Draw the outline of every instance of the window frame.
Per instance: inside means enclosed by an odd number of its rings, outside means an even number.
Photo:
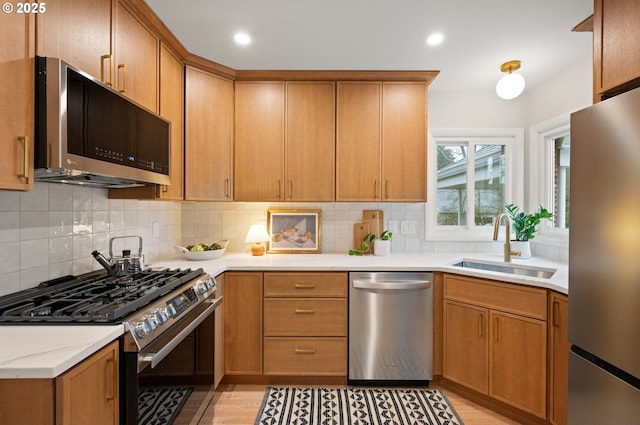
[[[521,205],[524,199],[524,128],[483,128],[471,129],[449,128],[435,129],[429,130],[428,145],[428,163],[427,182],[428,192],[425,213],[425,239],[432,241],[492,241],[493,226],[477,226],[473,225],[449,226],[437,225],[437,144],[458,144],[472,141],[476,144],[494,144],[499,140],[505,147],[505,189],[504,194],[506,202],[511,202]],[[470,195],[467,202],[472,206],[473,200]],[[474,178],[474,173],[470,172],[467,177]]]
[[[557,117],[531,127],[529,138],[531,142],[532,164],[529,175],[530,187],[529,204],[536,207],[540,204],[552,212],[555,210],[554,201],[554,140],[560,137],[570,133],[570,114],[564,114]],[[569,228],[557,228],[547,220],[542,220],[535,241],[556,242],[568,243]]]

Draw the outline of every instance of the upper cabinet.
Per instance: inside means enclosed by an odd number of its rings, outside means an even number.
[[[34,15],[11,13],[2,16],[3,36],[0,40],[0,90],[2,94],[0,98],[0,146],[3,153],[0,157],[0,189],[29,190],[33,188],[33,125],[34,73],[35,65],[33,61],[34,47]]]
[[[594,101],[596,102],[634,87],[640,86],[640,51],[637,47],[640,43],[640,3],[636,0],[595,0],[593,28],[594,34]]]
[[[284,149],[284,99],[285,86],[284,82],[236,82],[235,95],[235,149],[234,172],[235,177],[234,200],[239,201],[279,201],[284,199],[283,184]]]
[[[124,94],[131,99],[154,112],[158,111],[158,38],[140,22],[120,0],[75,1],[69,0],[61,0],[47,8],[47,12],[38,16],[38,30],[37,55],[57,57],[86,72]]]
[[[241,81],[236,83],[235,193],[234,199],[240,201],[333,201],[335,182],[335,83],[299,81],[295,82],[249,82]]]
[[[113,61],[111,65],[113,74],[114,88],[136,102],[154,112],[158,112],[158,38],[137,19],[122,2],[118,1],[115,7]]]
[[[233,137],[234,131],[233,112],[234,92],[233,81],[218,76],[187,65],[185,76],[185,199],[204,201],[232,201],[233,175]]]
[[[427,128],[427,82],[340,82],[338,86],[337,107],[337,184],[336,201],[378,201],[409,202],[426,200]]]
[[[111,0],[80,1],[76,0],[57,0],[54,4],[48,5],[46,13],[37,15],[38,29],[37,54],[41,56],[57,57],[101,80],[107,83],[112,83],[110,72],[112,47],[111,38]]]

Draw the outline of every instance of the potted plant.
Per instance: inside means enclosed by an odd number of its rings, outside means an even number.
[[[374,240],[374,255],[379,256],[386,256],[390,255],[391,248],[391,244],[392,232],[385,230],[380,235],[380,237]]]
[[[374,255],[385,256],[390,254],[390,243],[392,236],[392,232],[386,230],[381,233],[379,239],[375,234],[369,233],[364,236],[360,244],[359,248],[349,250],[349,255],[356,255],[361,256],[370,252],[373,246]]]
[[[505,204],[505,208],[512,223],[512,227],[515,234],[515,240],[510,242],[513,249],[521,252],[520,258],[529,258],[531,254],[529,241],[534,238],[537,231],[537,227],[540,223],[542,219],[553,219],[553,214],[540,205],[535,213],[528,213],[521,211],[519,207],[514,204]]]

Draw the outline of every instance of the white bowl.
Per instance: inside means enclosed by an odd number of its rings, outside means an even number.
[[[189,260],[195,261],[199,261],[216,259],[222,256],[226,250],[228,241],[220,241],[219,243],[222,247],[222,249],[213,250],[207,251],[202,251],[190,252],[187,248],[179,246],[174,247],[181,253],[183,257]]]

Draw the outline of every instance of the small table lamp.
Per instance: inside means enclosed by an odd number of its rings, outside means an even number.
[[[251,252],[253,256],[262,256],[265,252],[265,246],[266,245],[262,244],[270,239],[269,235],[264,225],[261,224],[251,225],[246,237],[245,243],[253,243],[251,248]]]

